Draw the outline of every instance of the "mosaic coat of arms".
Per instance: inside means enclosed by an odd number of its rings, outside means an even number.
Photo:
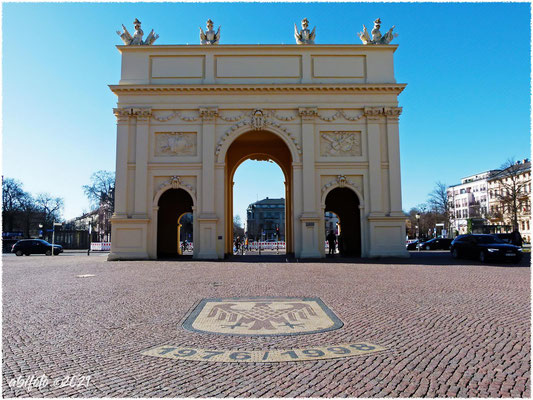
[[[182,324],[185,329],[199,332],[232,335],[254,335],[263,336],[309,334],[337,329],[343,326],[342,321],[318,298],[235,298],[231,299],[203,299]]]

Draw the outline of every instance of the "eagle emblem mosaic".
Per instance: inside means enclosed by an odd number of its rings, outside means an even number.
[[[338,329],[343,326],[342,321],[318,298],[229,298],[225,299],[203,299],[195,308],[182,324],[184,328],[192,331],[216,334],[254,336],[266,336],[310,334]]]

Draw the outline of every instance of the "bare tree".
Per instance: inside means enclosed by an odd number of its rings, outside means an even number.
[[[429,195],[428,203],[432,210],[436,214],[437,220],[439,216],[443,219],[444,224],[446,230],[450,229],[449,228],[450,222],[450,204],[448,196],[447,187],[448,186],[444,183],[437,181],[433,190]]]
[[[235,215],[233,219],[233,232],[234,236],[239,236],[242,238],[244,235],[244,230],[243,226],[242,221],[239,215]]]
[[[27,194],[22,188],[22,183],[12,178],[4,178],[2,175],[2,227],[4,232],[13,232],[16,217],[22,210],[22,202]]]
[[[114,208],[115,175],[114,172],[99,170],[91,175],[91,185],[83,185],[84,192],[94,208],[98,208],[104,204],[109,207],[110,207],[112,212]]]
[[[53,221],[59,221],[61,217],[61,211],[64,205],[63,199],[59,197],[54,197],[47,193],[39,193],[35,199],[35,203],[37,207],[43,215],[43,225],[46,227],[52,227]]]
[[[520,213],[520,208],[523,203],[528,201],[528,195],[524,187],[532,181],[529,179],[520,179],[526,169],[530,169],[530,163],[523,163],[517,162],[511,157],[500,167],[501,171],[491,180],[498,182],[498,188],[493,194],[500,204],[502,215],[508,217],[511,221],[513,229],[518,229],[518,217]]]

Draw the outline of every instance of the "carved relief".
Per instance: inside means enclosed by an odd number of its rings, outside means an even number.
[[[195,196],[195,189],[193,185],[194,183],[190,181],[193,180],[194,182],[194,177],[188,177],[172,176],[164,181],[159,185],[155,191],[155,194],[166,188],[169,189],[182,189],[186,190],[194,196]],[[190,182],[188,183],[186,181]]]
[[[301,154],[302,150],[295,136],[283,126],[269,118],[267,118],[268,112],[262,109],[255,109],[249,114],[249,119],[245,119],[235,124],[226,130],[226,131],[218,141],[215,153],[218,156],[226,139],[235,131],[245,126],[247,126],[255,130],[260,130],[270,126],[274,127],[283,132],[294,144],[299,154]]]
[[[344,175],[339,175],[333,178],[324,176],[322,178],[329,181],[322,186],[321,191],[322,193],[326,192],[329,188],[334,187],[345,187],[347,186],[359,190],[362,184],[360,177],[356,177],[351,179]]]
[[[324,157],[360,156],[362,155],[361,136],[361,132],[346,132],[339,131],[335,132],[321,132],[320,137],[320,155]]]
[[[303,121],[304,120],[313,120],[317,114],[317,107],[303,107],[299,108],[299,113]]]
[[[157,132],[155,135],[155,156],[169,156],[176,155],[183,156],[188,155],[193,156],[197,155],[197,134],[194,132]]]
[[[367,120],[375,121],[379,120],[382,116],[384,111],[382,107],[366,107],[364,110],[364,115],[366,116]]]

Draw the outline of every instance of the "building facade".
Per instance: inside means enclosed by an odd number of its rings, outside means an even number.
[[[246,234],[249,239],[258,240],[274,240],[285,241],[285,199],[281,198],[274,199],[268,198],[261,200],[249,205],[247,209],[247,230]]]
[[[488,184],[488,179],[500,170],[490,170],[470,176],[461,179],[461,183],[457,185],[451,186],[447,189],[450,209],[452,236],[454,236],[454,232],[458,234],[466,234],[469,228],[468,223],[469,219],[484,221],[488,216],[489,205]]]
[[[115,210],[112,220],[112,247],[109,259],[155,259],[167,254],[177,254],[177,227],[182,215],[193,212],[194,259],[220,259],[232,253],[233,175],[238,166],[247,159],[274,160],[285,174],[286,200],[285,240],[288,252],[300,258],[325,257],[324,214],[329,210],[339,216],[341,228],[351,255],[367,257],[390,256],[408,256],[405,246],[405,217],[402,211],[399,145],[399,117],[398,96],[407,85],[395,82],[393,59],[397,45],[305,45],[131,45],[117,46],[122,58],[121,80],[110,88],[119,100],[114,111],[117,118],[117,149]]]
[[[488,179],[489,219],[492,225],[500,226],[507,229],[501,229],[502,232],[514,230],[514,209],[516,209],[517,227],[522,237],[525,242],[531,243],[531,162],[527,159],[515,162],[516,164],[498,172]],[[512,199],[516,197],[516,202]]]

